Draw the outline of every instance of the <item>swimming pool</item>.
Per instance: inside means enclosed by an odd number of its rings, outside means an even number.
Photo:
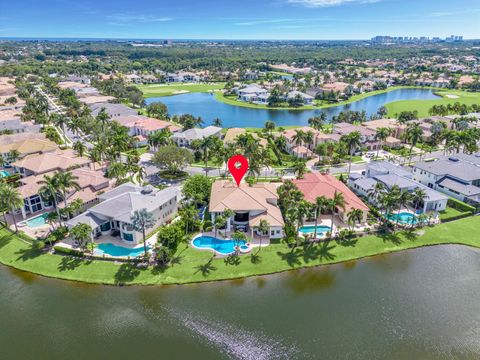
[[[398,214],[393,214],[387,215],[387,219],[388,219],[393,222],[404,225],[409,224],[415,224],[419,221],[418,220],[416,215],[408,212],[402,212]]]
[[[48,216],[49,213],[44,213],[40,215],[26,220],[26,225],[31,228],[35,228],[47,225],[47,221],[46,220]]]
[[[5,170],[0,170],[0,178],[2,178],[10,176],[10,173]]]
[[[193,246],[197,248],[204,249],[211,249],[223,255],[233,254],[235,250],[235,245],[239,245],[240,247],[245,246],[247,242],[243,240],[235,241],[230,239],[224,240],[219,239],[209,236],[203,236],[203,235],[196,238],[192,241]]]
[[[299,228],[299,232],[306,234],[313,235],[315,231],[315,225],[304,225]],[[331,230],[331,228],[327,226],[317,225],[317,236],[321,236],[324,235]]]
[[[108,255],[114,257],[137,257],[144,254],[144,249],[143,245],[135,248],[129,248],[120,246],[110,243],[100,243],[95,249],[93,254],[101,256],[104,255]],[[152,248],[149,246],[147,246],[147,252]]]

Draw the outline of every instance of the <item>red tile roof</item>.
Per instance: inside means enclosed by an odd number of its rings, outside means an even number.
[[[311,203],[315,203],[316,197],[323,196],[330,199],[334,197],[335,192],[343,193],[346,204],[346,213],[352,209],[358,209],[368,211],[369,209],[345,184],[330,174],[310,173],[305,174],[303,179],[293,180],[293,182],[304,195],[305,199]]]

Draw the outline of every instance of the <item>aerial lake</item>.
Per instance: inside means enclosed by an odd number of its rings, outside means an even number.
[[[461,246],[437,246],[386,255],[358,261],[242,280],[169,287],[116,287],[87,285],[44,278],[0,266],[0,324],[0,347],[3,359],[100,359],[149,358],[172,359],[369,359],[472,359],[480,357],[480,296],[479,266],[480,251]]]
[[[272,120],[279,126],[296,125],[300,126],[308,124],[308,119],[323,112],[325,112],[330,120],[333,115],[338,115],[341,111],[348,110],[360,111],[365,110],[368,116],[377,112],[380,107],[388,103],[401,100],[420,100],[435,99],[439,97],[430,89],[406,88],[408,89],[399,89],[388,92],[367,97],[352,103],[323,109],[309,110],[279,110],[257,109],[243,107],[226,104],[216,100],[213,94],[209,93],[190,93],[165,97],[149,98],[145,99],[147,104],[157,101],[162,102],[167,105],[170,115],[191,114],[195,116],[199,116],[205,121],[204,125],[208,125],[212,123],[213,119],[218,118],[222,119],[223,127],[262,127],[266,120]]]

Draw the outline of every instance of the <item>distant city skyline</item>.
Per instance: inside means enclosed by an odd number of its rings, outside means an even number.
[[[477,23],[480,16],[480,0],[456,0],[455,2],[444,0],[265,0],[222,1],[218,0],[184,0],[168,1],[138,0],[134,3],[125,0],[112,1],[28,0],[20,2],[3,2],[0,6],[0,37],[47,38],[186,39],[300,40],[368,40],[376,36],[445,38],[453,34],[462,36],[466,39],[480,39],[480,28]]]

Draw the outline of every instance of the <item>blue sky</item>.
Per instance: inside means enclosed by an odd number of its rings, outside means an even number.
[[[6,1],[0,0],[0,37],[68,37],[107,38],[236,39],[365,39],[377,35],[408,36],[432,36],[463,35],[467,38],[480,38],[480,0],[234,0],[93,0],[26,0]]]

